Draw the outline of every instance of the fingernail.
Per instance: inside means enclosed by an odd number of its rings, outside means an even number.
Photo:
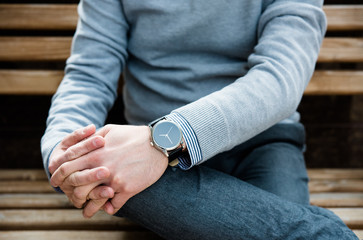
[[[103,179],[107,177],[107,172],[103,170],[99,170],[98,172],[97,170],[97,178],[99,179]]]

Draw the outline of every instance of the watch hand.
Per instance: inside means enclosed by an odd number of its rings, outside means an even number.
[[[167,133],[166,135],[168,135],[172,129],[174,127],[171,127]]]
[[[173,143],[168,135],[166,135],[166,136],[170,142],[172,145]]]

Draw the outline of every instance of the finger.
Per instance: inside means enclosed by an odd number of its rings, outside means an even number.
[[[105,142],[104,138],[100,136],[95,136],[80,142],[70,147],[62,154],[56,157],[50,161],[49,168],[50,172],[53,172],[60,166],[64,163],[73,160],[82,156],[92,151],[102,147],[104,146]]]
[[[66,196],[67,196],[70,201],[72,201],[71,198],[71,197],[73,193],[73,188],[72,190],[68,189],[69,190],[63,190],[62,188],[62,190]]]
[[[68,193],[73,193],[74,189],[74,187],[70,185],[64,185],[60,186],[61,190],[68,196],[67,192]]]
[[[80,208],[82,208],[84,204],[87,200],[87,196],[91,193],[90,192],[100,184],[102,184],[102,182],[97,182],[87,185],[73,188],[75,189],[74,190],[69,198],[70,198],[75,207]],[[108,199],[107,197],[106,199]]]
[[[100,136],[105,137],[110,130],[110,127],[113,125],[106,125],[103,127],[95,133],[95,135],[99,135]]]
[[[65,180],[62,185],[62,187],[71,186],[76,187],[84,185],[87,185],[95,182],[99,182],[100,180],[104,180],[108,178],[110,176],[110,172],[108,168],[106,167],[96,167],[98,168],[91,169],[87,169],[73,173],[68,177]]]
[[[86,169],[90,169],[94,168],[93,164],[97,157],[97,155],[96,157],[93,151],[91,154],[87,154],[81,157],[76,160],[63,163],[61,166],[56,169],[52,176],[50,180],[50,182],[53,187],[57,187],[61,185],[62,185],[66,178],[72,174],[72,173]]]
[[[83,216],[86,218],[90,218],[98,211],[99,211],[108,200],[109,199],[101,199],[99,200],[90,200],[86,205],[83,210]]]
[[[117,212],[112,205],[110,201],[110,200],[106,202],[102,208],[107,214],[112,215],[115,213],[113,212]]]
[[[92,135],[96,132],[96,128],[94,124],[93,124],[86,126],[86,127],[75,130],[75,131],[68,135],[61,141],[62,147],[67,148],[75,144]]]
[[[105,199],[113,198],[114,196],[114,192],[112,188],[108,186],[99,186],[95,188],[89,193],[88,197],[93,200]]]
[[[113,214],[115,214],[127,201],[130,197],[125,195],[126,194],[120,193],[116,193],[114,197],[111,200],[112,208],[113,206],[114,210],[112,213]]]

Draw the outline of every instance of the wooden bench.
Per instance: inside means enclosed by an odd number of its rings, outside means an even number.
[[[0,96],[40,96],[53,94],[62,80],[64,63],[69,54],[72,36],[77,23],[76,0],[72,4],[56,4],[52,1],[48,4],[0,4]],[[112,217],[101,212],[91,219],[84,219],[80,211],[69,204],[65,196],[55,193],[48,184],[43,169],[0,169],[0,239],[124,239],[160,239],[156,235],[126,219]],[[328,17],[328,34],[324,41],[318,61],[318,66],[304,96],[330,95],[335,96],[347,95],[352,96],[363,95],[363,4],[358,5],[326,5],[324,9]],[[312,204],[331,209],[361,238],[363,238],[363,169],[309,169],[311,200]]]
[[[9,170],[0,170],[0,239],[76,239],[101,239],[101,236],[107,236],[107,239],[159,239],[152,233],[147,231],[129,220],[110,216],[102,212],[97,213],[92,219],[83,219],[81,210],[73,208],[64,195],[55,192],[50,186],[43,170],[29,170],[23,169]],[[363,169],[309,169],[311,200],[312,204],[330,209],[343,219],[346,224],[355,231],[357,235],[363,238]]]

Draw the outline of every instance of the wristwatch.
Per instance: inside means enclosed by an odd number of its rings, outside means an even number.
[[[176,166],[179,162],[178,157],[182,156],[186,151],[186,147],[180,127],[174,122],[163,117],[149,123],[149,127],[151,131],[151,145],[163,153],[168,157],[170,166]]]

